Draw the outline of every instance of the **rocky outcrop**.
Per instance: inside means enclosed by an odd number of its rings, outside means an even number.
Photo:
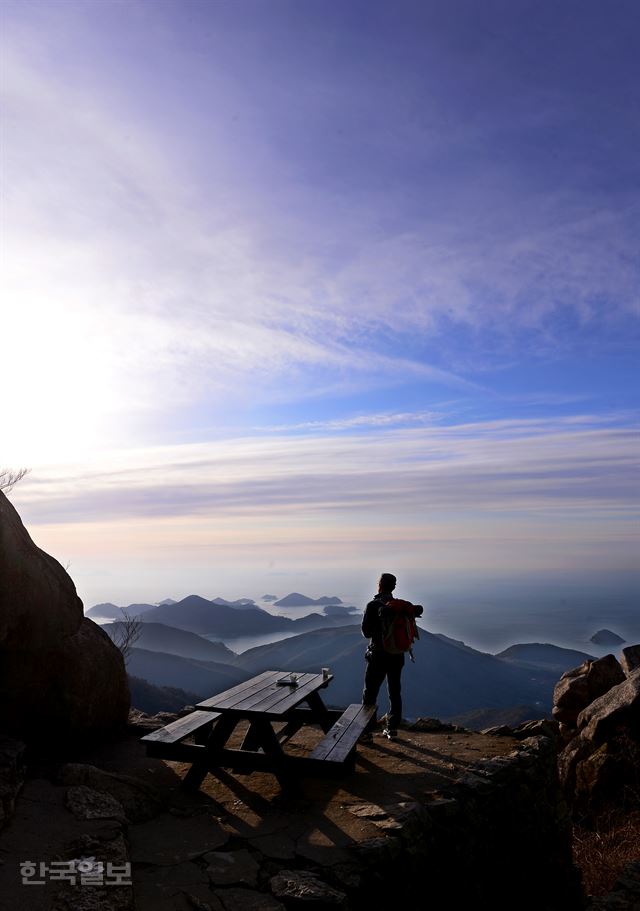
[[[625,672],[613,654],[597,659],[588,659],[578,667],[564,673],[554,688],[552,713],[555,720],[569,727],[575,727],[579,713],[594,700],[625,679]]]
[[[78,630],[83,618],[83,606],[70,577],[56,560],[34,544],[15,509],[4,494],[0,491],[0,650],[32,650],[49,647],[72,635]]]
[[[559,774],[569,800],[578,816],[587,816],[608,805],[623,805],[640,787],[640,667],[634,665],[640,646],[631,646],[626,649],[621,665],[611,655],[596,662],[587,662],[564,675],[556,686],[554,716],[563,720],[562,731],[565,745],[558,758]],[[570,716],[572,720],[563,721]]]
[[[640,666],[640,645],[632,645],[622,649],[620,662],[625,675],[629,676],[631,672]]]
[[[0,729],[29,743],[37,742],[62,745],[71,739],[104,734],[126,724],[130,700],[123,655],[99,626],[83,616],[82,603],[68,574],[58,562],[38,548],[30,538],[16,511],[4,495],[0,494]]]

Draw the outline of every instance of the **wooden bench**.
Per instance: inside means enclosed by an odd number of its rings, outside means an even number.
[[[309,756],[310,760],[315,760],[325,763],[336,763],[336,768],[355,765],[355,748],[359,738],[375,716],[377,706],[367,706],[360,704],[350,704]]]
[[[204,744],[219,714],[208,711],[195,711],[179,719],[142,737],[141,741],[145,743],[147,748],[147,755],[155,757],[172,759],[176,757],[176,745],[179,744],[190,736],[194,736],[196,743]]]

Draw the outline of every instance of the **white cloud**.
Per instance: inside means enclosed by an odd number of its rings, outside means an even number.
[[[566,187],[562,192],[537,194],[500,173],[459,175],[460,184],[451,203],[410,215],[405,211],[407,186],[343,196],[286,177],[286,170],[254,109],[247,131],[260,145],[260,179],[247,181],[251,144],[235,171],[222,137],[207,150],[209,173],[190,169],[188,143],[171,134],[171,125],[152,118],[141,120],[99,71],[86,83],[52,70],[41,51],[51,39],[44,33],[5,55],[4,87],[10,140],[5,150],[6,314],[3,329],[12,341],[2,358],[0,382],[17,388],[3,414],[11,444],[30,455],[49,440],[66,441],[68,451],[99,444],[110,429],[144,411],[170,409],[205,400],[212,411],[231,398],[271,401],[293,400],[422,380],[460,390],[476,388],[467,377],[478,366],[490,369],[517,352],[522,333],[535,333],[538,350],[573,345],[576,328],[614,326],[639,307],[635,241],[639,207],[631,193],[624,208]],[[407,344],[417,339],[433,354],[413,357]],[[575,322],[568,331],[557,326],[555,318],[566,314]],[[387,138],[397,152],[406,137]],[[456,332],[471,332],[472,346]]]
[[[305,523],[310,516],[320,516],[331,525],[378,515],[399,526],[448,516],[463,524],[485,514],[558,517],[582,515],[618,517],[623,524],[638,510],[635,467],[637,435],[630,427],[616,427],[586,415],[554,420],[508,420],[450,426],[435,425],[386,429],[384,423],[365,435],[318,433],[300,436],[278,435],[106,454],[94,462],[90,470],[80,465],[50,469],[36,467],[17,490],[20,503],[34,522],[105,521],[124,518],[228,516],[243,522],[250,516],[270,516],[275,523]]]

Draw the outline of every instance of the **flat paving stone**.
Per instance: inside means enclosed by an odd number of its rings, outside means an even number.
[[[144,823],[130,827],[129,836],[132,862],[173,865],[193,859],[223,846],[228,840],[229,836],[222,828],[217,818],[207,814],[201,814],[186,820],[177,818],[171,814],[166,813]]]
[[[245,885],[251,887],[257,887],[258,881],[259,865],[246,848],[234,851],[220,852],[210,852],[203,857],[207,862],[206,872],[212,884],[216,886],[233,885]]]
[[[221,890],[217,893],[222,903],[225,911],[285,911],[285,906],[270,894],[264,893],[242,888],[233,888],[229,889]]]

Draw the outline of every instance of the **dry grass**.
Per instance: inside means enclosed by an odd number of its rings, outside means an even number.
[[[574,860],[582,871],[586,892],[591,895],[603,895],[610,891],[626,864],[640,858],[640,809],[634,809],[626,812],[616,809],[601,812],[591,823],[589,828],[578,825],[573,826],[573,842]]]

